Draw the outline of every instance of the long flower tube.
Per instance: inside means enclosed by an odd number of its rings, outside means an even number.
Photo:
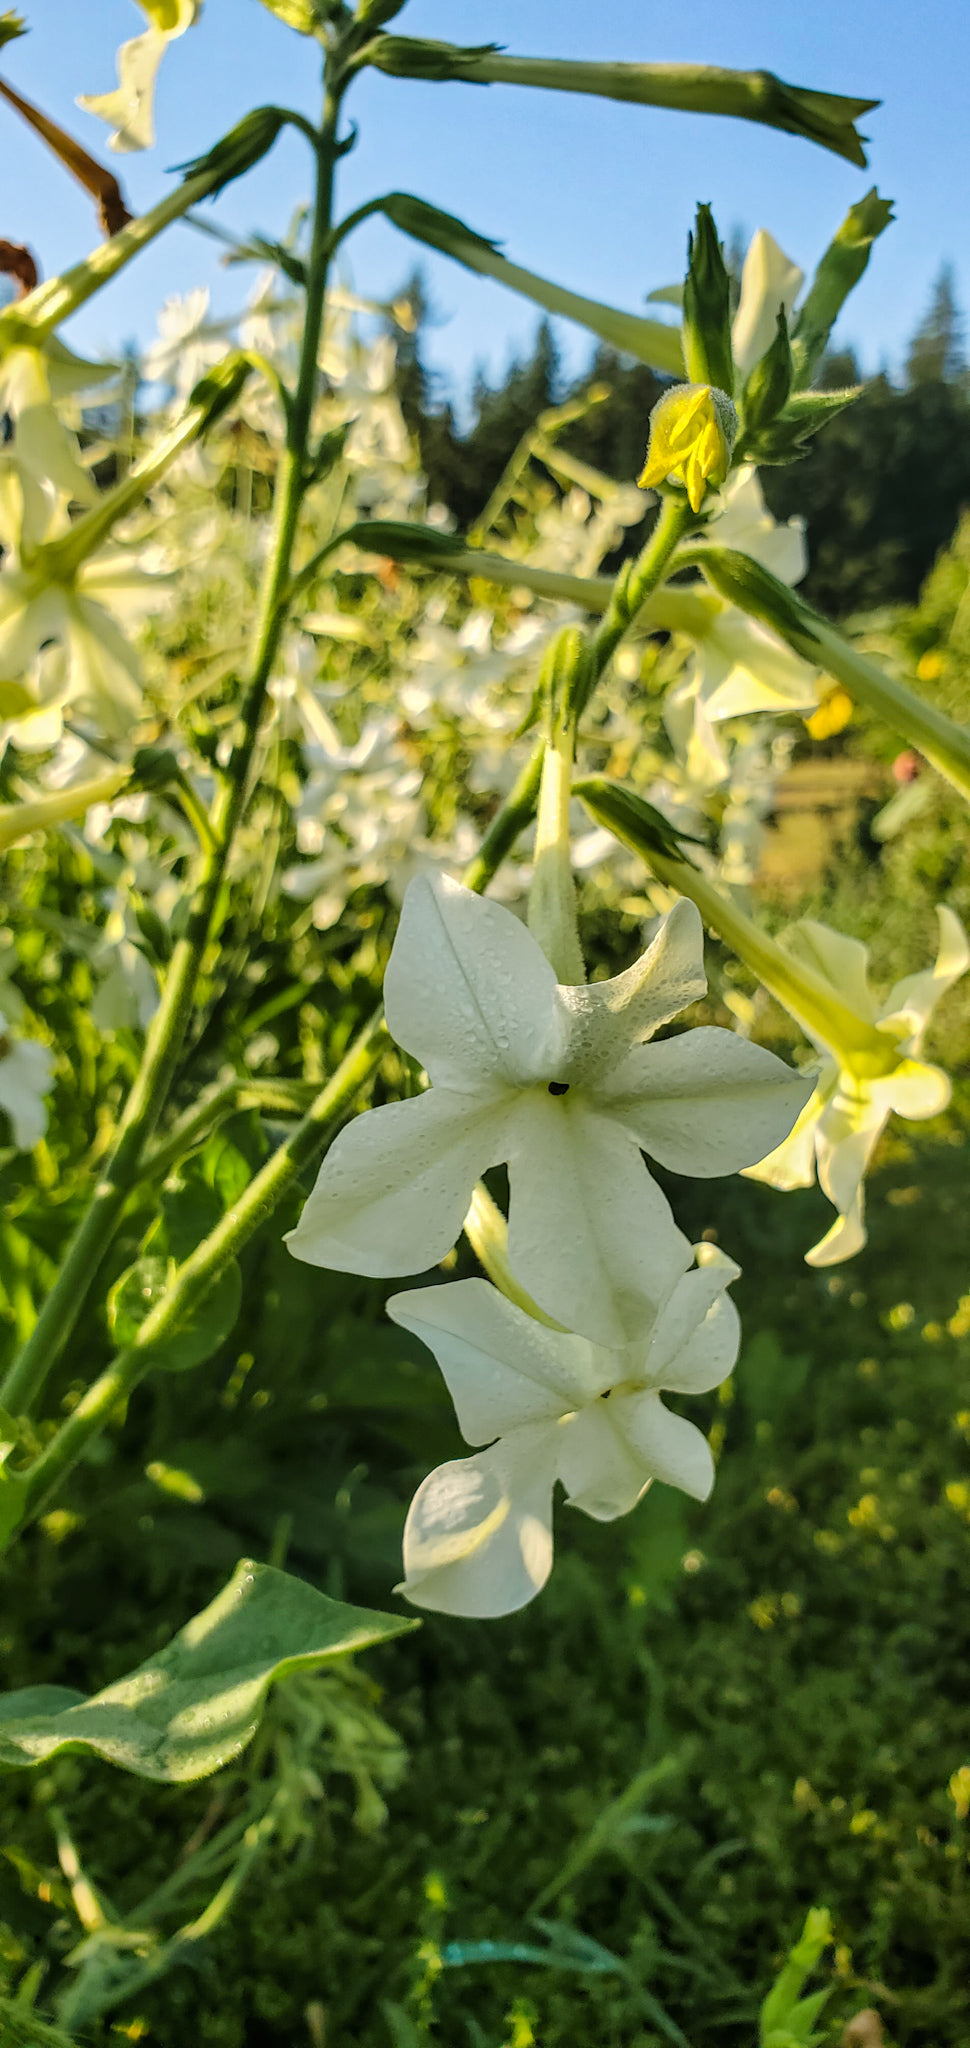
[[[0,807],[0,853],[39,832],[46,832],[65,822],[83,816],[92,805],[111,801],[120,791],[129,778],[129,768],[119,767],[89,781],[46,794],[30,796],[17,803]]]
[[[744,612],[768,626],[804,660],[835,678],[853,699],[868,706],[930,761],[964,798],[970,801],[970,730],[954,723],[852,646],[833,625],[759,563],[735,550],[691,542],[680,550],[679,564],[698,567],[717,591]]]

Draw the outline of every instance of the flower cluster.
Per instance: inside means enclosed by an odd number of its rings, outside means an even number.
[[[678,903],[642,957],[614,980],[564,986],[531,933],[510,911],[442,878],[422,876],[409,885],[385,981],[387,1019],[394,1038],[427,1070],[427,1091],[363,1114],[335,1140],[289,1244],[295,1255],[319,1265],[380,1276],[424,1271],[455,1245],[481,1175],[503,1162],[509,1173],[508,1259],[516,1287],[560,1327],[555,1346],[501,1308],[448,1284],[437,1307],[459,1350],[484,1313],[503,1375],[496,1400],[458,1408],[473,1443],[502,1438],[462,1479],[435,1474],[412,1511],[414,1575],[406,1584],[418,1602],[461,1612],[504,1612],[543,1582],[552,1480],[560,1475],[577,1504],[603,1514],[624,1512],[655,1475],[704,1493],[710,1470],[675,1418],[659,1414],[658,1389],[697,1390],[730,1369],[709,1322],[711,1277],[685,1287],[693,1255],[643,1157],[690,1176],[732,1174],[762,1154],[769,1132],[788,1133],[809,1087],[771,1053],[713,1026],[658,1040],[655,1034],[704,992],[702,929],[692,904]],[[497,1550],[502,1588],[482,1589],[482,1545],[510,1521]],[[514,1509],[515,1476],[530,1469],[538,1428],[545,1447],[529,1478],[529,1508]],[[522,1385],[535,1378],[526,1337],[547,1360],[535,1397],[523,1398]],[[453,1569],[467,1554],[479,1560],[470,1574]],[[397,1320],[407,1319],[409,1297],[395,1298]],[[463,1371],[449,1348],[446,1374]],[[693,1322],[688,1304],[704,1300],[704,1311]],[[731,1275],[720,1267],[715,1298]]]

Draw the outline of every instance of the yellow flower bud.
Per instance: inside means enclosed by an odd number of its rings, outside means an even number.
[[[682,384],[666,392],[652,409],[646,464],[637,482],[642,489],[669,480],[684,485],[692,511],[700,512],[708,485],[719,486],[726,479],[738,427],[738,416],[730,398],[715,386],[704,384]]]

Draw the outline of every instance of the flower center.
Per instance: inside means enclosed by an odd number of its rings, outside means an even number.
[[[548,1092],[552,1095],[558,1097],[564,1096],[568,1092],[570,1084],[559,1081],[555,1081],[548,1084]]]

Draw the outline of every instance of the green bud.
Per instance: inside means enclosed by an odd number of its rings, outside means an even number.
[[[359,0],[354,17],[358,23],[369,28],[378,28],[401,12],[407,0]]]
[[[435,528],[402,521],[359,521],[344,530],[338,537],[340,541],[350,541],[364,550],[396,560],[425,562],[430,566],[467,551],[467,541],[463,536],[447,533]]]
[[[462,47],[435,40],[383,35],[366,52],[368,63],[389,75],[401,78],[440,82],[465,77],[472,66],[499,53],[499,46],[492,44]],[[370,20],[388,0],[374,0],[365,15],[368,0],[364,0],[356,18]],[[400,11],[392,1],[392,12]]]
[[[540,667],[536,690],[541,702],[548,707],[551,728],[567,723],[577,704],[582,702],[586,663],[585,636],[578,625],[564,627],[549,646]]]
[[[271,14],[299,33],[306,35],[319,35],[326,22],[330,9],[316,0],[261,0],[263,4]]]
[[[778,312],[776,334],[770,346],[751,371],[745,385],[742,404],[746,448],[750,437],[771,423],[784,407],[790,394],[792,379],[792,360],[785,312],[782,306]]]
[[[0,16],[0,48],[4,47],[7,43],[24,35],[28,32],[24,19],[13,10],[5,10]]]
[[[629,788],[599,774],[573,781],[572,794],[580,798],[596,823],[607,828],[635,852],[648,859],[651,853],[677,860],[685,860],[682,841],[701,846],[704,842],[679,830],[647,801]]]
[[[684,564],[700,567],[708,580],[721,595],[786,638],[807,661],[819,664],[818,641],[809,610],[791,589],[760,563],[739,551],[705,543],[685,551]]]
[[[182,772],[176,756],[171,749],[149,745],[136,748],[131,765],[130,791],[157,791],[179,783],[182,778]]]
[[[283,126],[292,118],[286,110],[271,105],[252,110],[205,155],[174,167],[183,173],[185,182],[202,177],[211,181],[207,196],[215,196],[230,182],[252,168],[273,146]]]
[[[688,381],[713,386],[734,396],[734,369],[731,339],[730,280],[709,205],[698,204],[695,229],[688,242],[688,270],[684,288],[682,338]]]
[[[188,402],[190,408],[197,407],[204,411],[204,428],[211,426],[237,398],[252,371],[252,365],[244,355],[233,352],[204,374],[193,387]]]
[[[845,300],[861,278],[868,263],[873,242],[893,220],[892,202],[883,200],[874,186],[861,201],[852,207],[821,260],[793,328],[794,386],[799,389],[810,383],[827,344],[833,326]]]

